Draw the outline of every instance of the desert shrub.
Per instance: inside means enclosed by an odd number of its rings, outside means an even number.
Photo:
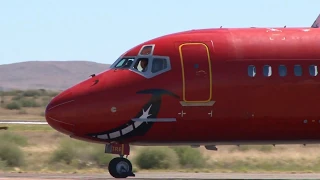
[[[55,92],[48,90],[50,91],[43,89],[40,89],[36,91],[39,91],[40,95],[43,96],[51,96],[53,92],[54,93]]]
[[[52,163],[56,163],[63,162],[67,164],[75,165],[79,168],[94,165],[103,167],[108,165],[110,160],[112,159],[112,155],[104,153],[104,146],[100,144],[97,144],[89,143],[77,140],[69,139],[63,139],[60,143],[58,149],[55,150],[52,155],[50,159],[51,164]]]
[[[24,114],[28,114],[26,110],[22,109],[18,112],[18,114],[23,115]]]
[[[24,155],[18,145],[5,141],[1,141],[0,146],[0,160],[5,162],[5,165],[9,167],[16,167],[20,166],[24,164]]]
[[[172,147],[172,148],[177,154],[179,158],[179,162],[181,166],[185,167],[194,168],[201,168],[206,166],[206,160],[198,149],[196,149],[189,147],[183,147],[179,146],[181,147]]]
[[[107,167],[109,163],[113,158],[114,157],[110,154],[108,154],[104,153],[104,151],[103,147],[101,148],[99,148],[97,147],[101,147],[97,145],[93,146],[95,147],[91,155],[93,160],[94,160],[97,165],[101,167]]]
[[[3,90],[2,95],[7,96],[16,96],[20,94],[21,94],[22,91],[20,90],[13,90],[9,91],[4,91]]]
[[[70,143],[70,142],[66,140],[62,140],[60,144],[59,145],[58,149],[54,151],[51,158],[51,162],[65,162],[66,164],[70,164],[73,159],[75,158],[76,154],[77,147],[73,146],[74,143]]]
[[[0,170],[2,170],[6,168],[7,166],[7,165],[6,161],[5,161],[1,159],[0,160]]]
[[[235,151],[235,150],[244,152],[252,150],[255,150],[263,152],[271,152],[273,150],[273,146],[271,145],[241,145],[238,147],[233,148],[229,151],[231,152]]]
[[[15,167],[20,166],[24,164],[24,155],[22,151],[19,146],[25,146],[28,144],[27,140],[28,139],[23,136],[18,135],[11,132],[10,132],[4,131],[6,132],[0,132],[0,169],[2,166],[7,167]]]
[[[51,99],[52,98],[45,96],[47,97],[43,97],[42,100],[42,106],[45,107],[48,105]]]
[[[19,104],[16,102],[12,102],[6,105],[7,110],[8,109],[11,110],[20,110],[21,108],[20,104]]]
[[[22,99],[23,97],[23,96],[19,94],[19,95],[14,96],[12,99],[13,101],[17,101]]]
[[[57,96],[59,93],[60,92],[48,92],[48,96],[53,97]]]
[[[45,116],[45,112],[41,112],[39,115],[44,117]]]
[[[25,97],[31,97],[40,96],[42,94],[40,90],[25,90],[27,91],[23,91],[22,95]]]
[[[274,147],[271,145],[261,145],[263,146],[259,146],[258,149],[259,151],[266,152],[271,152],[272,151]]]
[[[30,89],[28,90],[23,91],[21,90],[6,91],[2,93],[5,96],[16,96],[29,97],[46,96],[51,96],[49,97],[55,96],[59,93],[58,92],[52,91],[48,91],[44,89]]]
[[[1,95],[0,98],[0,102],[2,108],[5,102],[4,97],[4,96]]]
[[[140,150],[135,158],[135,161],[137,165],[141,169],[169,169],[178,167],[179,163],[179,160],[177,155],[173,149],[166,147],[145,147]]]
[[[4,131],[6,132],[0,132],[0,140],[1,144],[3,142],[9,142],[20,146],[24,146],[28,145],[28,141],[26,137],[12,133],[13,132]]]
[[[18,102],[20,103],[22,107],[40,107],[40,104],[38,103],[33,99],[22,99]]]

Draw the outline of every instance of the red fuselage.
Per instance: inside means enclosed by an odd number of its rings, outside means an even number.
[[[320,64],[320,28],[252,28],[230,29],[219,28],[187,31],[163,36],[143,43],[131,49],[122,55],[109,69],[66,90],[52,100],[46,110],[46,119],[51,126],[59,131],[81,140],[104,143],[109,142],[118,142],[142,145],[163,144],[218,144],[311,143],[320,141],[320,112],[319,108],[320,98],[320,76],[317,69]],[[146,71],[141,72],[135,68],[135,63],[140,59],[148,59],[148,67]],[[126,67],[124,65],[131,58],[133,62]]]

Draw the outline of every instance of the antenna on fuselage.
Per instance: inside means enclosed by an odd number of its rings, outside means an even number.
[[[319,28],[320,22],[320,14],[319,14],[315,21],[313,23],[311,27],[312,28]]]
[[[93,74],[89,76],[94,77],[95,77],[95,74]]]

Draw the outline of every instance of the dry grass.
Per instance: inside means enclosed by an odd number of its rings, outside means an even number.
[[[281,145],[274,147],[270,145],[270,149],[266,151],[256,150],[258,146],[250,146],[248,150],[245,151],[241,150],[236,150],[237,148],[233,146],[221,146],[217,152],[208,151],[204,149],[200,149],[211,161],[210,165],[213,171],[226,172],[250,172],[252,171],[259,172],[320,172],[320,158],[319,145],[310,145],[305,147],[301,145]]]
[[[24,151],[26,155],[26,162],[29,162],[27,167],[23,167],[22,171],[35,172],[47,172],[49,168],[48,161],[52,153],[57,147],[61,138],[65,138],[66,136],[60,133],[52,131],[53,132],[41,131],[23,131],[15,133],[25,136],[28,140],[29,146],[24,147],[22,148]]]
[[[0,120],[41,120],[39,121],[45,120],[44,116],[42,115],[40,115],[44,112],[44,108],[38,107],[36,108],[23,108],[23,110],[7,110],[9,109],[0,108]],[[24,109],[25,111],[23,111]],[[25,113],[26,112],[26,115]]]
[[[4,126],[9,128],[9,131],[13,131],[15,133],[40,133],[38,134],[45,133],[53,131],[51,132],[56,132],[53,128],[48,125],[32,125],[14,124],[1,124],[1,126]]]
[[[304,147],[296,145],[298,146],[286,146],[276,147],[270,152],[263,152],[255,150],[242,151],[236,150],[231,146],[221,146],[217,152],[209,151],[199,148],[208,159],[208,164],[207,168],[199,169],[184,169],[178,170],[184,172],[320,172],[320,166],[319,161],[320,154],[318,151],[319,147]],[[36,133],[32,135],[30,133],[28,136],[32,145],[23,149],[28,153],[27,161],[32,162],[36,161],[39,163],[29,163],[33,165],[26,170],[44,171],[51,168],[47,165],[47,160],[51,154],[57,147],[59,139],[63,137],[55,133],[51,133],[38,135]],[[129,159],[133,161],[137,152],[142,147],[133,147]],[[75,171],[79,172],[77,168],[68,166],[65,172]],[[95,168],[90,168],[86,171],[93,172],[99,172],[103,169]],[[87,170],[81,169],[82,173]],[[171,171],[177,171],[175,168]]]
[[[18,93],[14,95],[9,95],[1,96],[0,98],[2,102],[1,101],[0,112],[0,120],[45,120],[44,115],[44,113],[46,105],[52,97],[45,95],[41,96],[27,97],[20,95],[24,92],[20,93]],[[19,109],[7,109],[6,107],[9,103],[16,102],[20,104],[21,104],[22,100],[28,101],[32,101],[36,102],[39,106],[40,107],[22,107]]]
[[[206,168],[198,169],[188,169],[190,168],[176,170],[176,168],[170,171],[193,172],[320,172],[320,145],[309,145],[305,146],[301,145],[280,145],[275,147],[271,146],[240,146],[240,149],[236,146],[218,146],[218,151],[210,151],[200,147],[199,149],[209,162]],[[88,173],[95,172],[103,172],[107,169],[94,167],[84,169],[79,169],[72,165],[60,164],[50,165],[48,161],[53,151],[57,148],[60,141],[65,138],[70,139],[70,138],[53,130],[49,126],[33,125],[26,126],[22,125],[8,125],[10,131],[28,138],[28,146],[22,147],[26,155],[27,167],[18,168],[17,171],[34,172],[58,172],[62,173],[71,172],[75,172],[79,173],[84,172]],[[128,159],[132,160],[136,170],[134,159],[138,151],[139,151],[144,147],[134,146],[131,149],[131,153]],[[157,171],[164,171],[162,170],[154,170]]]

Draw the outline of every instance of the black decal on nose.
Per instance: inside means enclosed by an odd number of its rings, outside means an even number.
[[[148,117],[151,118],[156,118],[160,109],[161,103],[161,97],[164,95],[169,95],[178,98],[180,97],[171,92],[161,89],[149,89],[147,90],[138,91],[137,94],[152,94],[152,96],[151,98],[143,107],[144,110],[147,110],[150,106],[151,104],[151,110],[150,108],[149,114],[151,114],[152,115]],[[139,118],[143,114],[143,110],[142,109],[135,117],[135,118]]]
[[[152,126],[154,122],[135,122],[131,120],[128,121],[128,122],[121,126],[117,128],[99,133],[89,134],[87,135],[94,137],[106,137],[104,135],[116,132],[119,132],[120,136],[113,138],[109,136],[111,138],[105,140],[120,141],[126,138],[137,136],[141,136],[145,134]],[[142,118],[140,119],[149,118],[157,118],[161,105],[161,99],[163,95],[168,95],[176,98],[179,99],[179,98],[180,97],[173,93],[166,90],[160,89],[150,89],[146,90],[138,91],[137,94],[150,94],[152,95],[150,99],[142,108],[136,115],[134,118]],[[130,129],[131,131],[127,130]],[[128,131],[130,132],[125,132]]]
[[[91,86],[93,86],[99,83],[99,82],[98,78],[97,80],[95,80]]]

